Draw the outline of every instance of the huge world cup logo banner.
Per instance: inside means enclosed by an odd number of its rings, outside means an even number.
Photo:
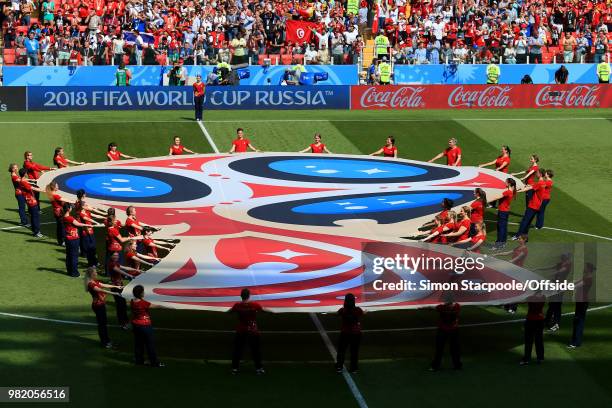
[[[467,256],[463,250],[402,240],[440,212],[440,203],[445,198],[453,199],[455,207],[471,203],[475,187],[485,190],[490,201],[501,198],[508,174],[472,167],[451,167],[400,159],[381,159],[346,155],[320,156],[280,153],[255,153],[239,155],[201,155],[164,157],[84,165],[44,174],[39,181],[43,185],[55,179],[65,200],[73,201],[79,188],[87,192],[89,204],[104,208],[114,208],[121,219],[127,206],[134,205],[139,220],[161,228],[154,238],[179,240],[177,246],[157,264],[131,281],[123,292],[127,297],[135,284],[144,285],[148,300],[171,308],[225,310],[238,300],[241,288],[250,287],[254,299],[271,311],[318,312],[337,310],[346,292],[353,292],[369,309],[417,308],[439,303],[440,293],[431,290],[413,291],[398,289],[375,291],[372,283],[382,275],[388,282],[405,278],[404,272],[384,267],[380,276],[372,273],[372,259],[400,253],[419,257],[424,253],[459,259]],[[521,281],[533,277],[530,272],[514,265],[489,257],[482,269],[465,273],[463,278],[481,282],[502,282]],[[460,302],[477,304],[507,303],[520,297],[518,292],[488,293],[462,292]],[[440,282],[452,279],[446,272],[425,267],[411,271],[409,279],[424,278]]]

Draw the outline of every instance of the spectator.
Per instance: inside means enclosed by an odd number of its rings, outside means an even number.
[[[24,41],[25,48],[26,48],[28,63],[33,66],[39,66],[39,42],[35,39],[33,30],[28,33],[28,39]]]
[[[594,44],[595,51],[594,58],[594,62],[597,63],[603,62],[608,51],[608,42],[605,31],[600,31],[598,34],[597,39]]]
[[[572,63],[574,60],[574,52],[576,48],[577,44],[577,40],[567,31],[561,42],[562,48],[563,46],[564,63]]]
[[[539,36],[539,34],[534,32],[530,38],[528,42],[529,48],[529,63],[542,63],[542,52],[541,48],[544,44],[542,37]]]

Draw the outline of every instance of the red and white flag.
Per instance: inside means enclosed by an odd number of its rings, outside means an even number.
[[[316,23],[294,20],[290,20],[286,22],[286,40],[294,43],[301,44],[305,43],[310,41],[312,37],[312,33],[311,29],[316,29],[317,25]]]

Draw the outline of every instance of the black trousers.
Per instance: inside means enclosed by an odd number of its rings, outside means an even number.
[[[259,334],[247,333],[240,333],[236,332],[234,340],[234,345],[232,361],[232,368],[238,370],[243,351],[248,342],[251,352],[251,353],[256,369],[262,368],[260,342],[260,338]]]
[[[458,329],[452,330],[446,330],[438,329],[436,334],[435,345],[435,351],[434,358],[431,365],[432,369],[437,369],[440,367],[443,354],[446,343],[448,340],[452,362],[455,369],[460,369],[462,365],[460,357],[460,350]]]
[[[524,327],[524,354],[523,361],[531,361],[532,348],[535,343],[536,354],[537,360],[544,360],[544,345],[543,340],[544,320],[526,320]]]
[[[202,96],[194,96],[194,100],[195,118],[197,120],[202,120],[203,107],[204,97]]]
[[[572,335],[571,344],[575,346],[581,346],[582,342],[586,315],[588,308],[589,302],[576,302],[575,307],[575,313],[573,321],[573,328]]]
[[[546,324],[549,328],[556,324],[559,324],[561,319],[562,303],[561,301],[552,301],[548,303],[548,308],[546,314],[545,320]]]
[[[144,364],[144,359],[145,347],[149,361],[152,366],[156,366],[159,363],[157,358],[154,341],[153,328],[151,325],[146,326],[133,324],[134,342],[135,364]]]
[[[340,369],[344,366],[346,352],[349,347],[350,349],[350,363],[349,370],[354,371],[358,370],[359,352],[360,345],[361,341],[361,333],[340,333],[337,349],[337,356],[336,367]]]
[[[99,265],[98,264],[95,236],[92,234],[83,234],[80,238],[84,253],[87,258],[88,267]]]
[[[99,306],[92,305],[92,310],[94,311],[96,318],[98,333],[101,344],[104,346],[110,342],[110,339],[108,334],[107,321],[107,317],[106,308],[104,304]]]
[[[127,312],[127,304],[126,299],[119,295],[114,295],[113,297],[115,302],[116,314],[119,325],[123,326],[129,323],[129,320]]]
[[[64,243],[65,237],[65,228],[62,217],[55,216],[56,226],[56,238],[58,245],[62,245]]]

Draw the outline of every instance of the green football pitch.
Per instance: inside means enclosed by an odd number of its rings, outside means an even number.
[[[587,317],[584,346],[573,351],[566,348],[571,331],[571,315],[564,316],[559,333],[546,334],[546,363],[521,368],[523,305],[514,317],[495,307],[465,307],[461,314],[464,370],[455,373],[444,360],[444,370],[433,374],[427,371],[433,352],[435,314],[428,310],[369,313],[364,319],[361,372],[350,377],[356,386],[350,388],[345,377],[334,373],[332,358],[321,334],[308,314],[266,314],[260,318],[267,375],[258,377],[248,362],[239,376],[230,375],[229,364],[234,317],[223,313],[162,310],[153,311],[158,353],[167,366],[159,370],[132,366],[132,334],[112,326],[110,335],[119,348],[110,351],[99,348],[89,294],[84,291],[82,279],[69,279],[64,272],[64,250],[55,244],[53,218],[47,202],[43,202],[42,232],[50,238],[37,240],[17,224],[16,204],[8,175],[1,177],[0,222],[0,386],[70,386],[71,402],[80,406],[144,405],[183,406],[190,404],[208,406],[357,406],[356,394],[370,407],[455,405],[473,407],[535,405],[612,407],[612,391],[609,378],[612,367],[612,309],[601,303]],[[372,112],[321,111],[222,111],[205,113],[205,125],[216,147],[227,152],[237,127],[242,127],[255,146],[264,151],[298,151],[310,144],[314,133],[319,131],[331,152],[354,154],[371,153],[382,146],[387,135],[395,136],[400,157],[425,161],[443,149],[449,137],[458,137],[466,166],[494,160],[502,143],[512,148],[511,172],[526,169],[530,153],[540,155],[542,167],[555,169],[555,187],[547,215],[547,228],[530,234],[532,242],[610,242],[612,235],[610,153],[612,149],[612,109],[574,111],[556,110]],[[62,146],[70,159],[89,162],[105,161],[106,144],[117,141],[122,152],[139,157],[167,155],[172,136],[181,136],[186,147],[201,153],[214,151],[189,111],[146,112],[0,113],[0,148],[5,164],[22,162],[24,150],[32,150],[36,162],[50,165],[54,147]],[[338,323],[334,315],[318,315],[333,344],[336,340]],[[515,201],[511,222],[519,222],[523,199]],[[115,323],[111,298],[109,310],[110,324]]]

